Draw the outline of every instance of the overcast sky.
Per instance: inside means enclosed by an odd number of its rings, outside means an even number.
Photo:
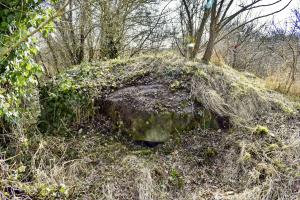
[[[281,12],[274,15],[274,16],[264,20],[270,20],[274,19],[275,22],[281,23],[283,22],[290,17],[291,17],[291,11],[294,9],[299,9],[300,7],[300,0],[292,0],[291,4],[284,10]],[[278,5],[271,8],[265,9],[265,12],[272,12],[272,10],[274,10],[278,9],[282,7],[290,1],[288,0],[283,0],[282,3],[278,4]],[[263,0],[265,1],[264,4],[267,3],[271,3],[275,1],[273,0]]]
[[[294,9],[300,9],[300,0],[292,0],[292,1],[288,7],[284,10],[279,13],[278,13],[273,16],[266,18],[260,19],[260,22],[272,21],[274,19],[275,22],[277,23],[281,23],[283,22],[291,16],[291,11]],[[273,6],[267,7],[265,7],[261,9],[256,9],[256,10],[253,14],[253,15],[257,15],[261,14],[265,15],[266,14],[271,13],[284,7],[290,0],[282,0],[281,2]],[[169,7],[174,8],[176,8],[182,0],[174,0],[170,5],[169,3]],[[275,2],[279,0],[263,0],[261,4],[269,4]],[[253,0],[241,0],[239,1],[234,1],[237,2],[248,2],[247,4]],[[236,6],[232,6],[232,12],[239,8]],[[238,4],[239,3],[235,4],[238,5]]]

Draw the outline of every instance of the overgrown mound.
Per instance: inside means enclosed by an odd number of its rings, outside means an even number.
[[[216,118],[223,127],[228,127],[229,125],[245,125],[252,120],[270,112],[283,112],[291,114],[296,112],[295,104],[282,95],[276,92],[268,90],[264,87],[263,81],[250,74],[243,74],[227,66],[206,65],[198,62],[187,62],[183,59],[168,55],[160,56],[144,56],[136,58],[124,60],[114,60],[97,63],[84,64],[76,67],[61,74],[41,88],[41,103],[43,108],[40,122],[40,126],[43,131],[53,131],[60,132],[71,124],[79,124],[89,119],[99,112],[103,100],[108,95],[115,91],[132,86],[154,85],[157,84],[166,86],[176,96],[175,91],[184,91],[189,98],[189,103],[194,105],[195,114],[202,114],[204,109],[210,112],[211,118]],[[157,95],[157,97],[158,101],[161,95]],[[162,98],[161,103],[165,102]]]
[[[295,102],[276,92],[265,89],[263,81],[251,75],[238,72],[227,66],[205,65],[199,62],[188,62],[175,56],[163,55],[159,56],[144,56],[127,60],[113,60],[104,62],[84,64],[71,69],[50,80],[40,88],[41,113],[39,127],[45,134],[33,131],[24,142],[24,151],[18,162],[0,157],[0,191],[0,198],[12,199],[15,197],[41,199],[247,199],[295,199],[299,197],[300,116]],[[118,99],[120,95],[133,96],[138,102],[157,101],[161,104],[147,104],[152,113],[166,110],[182,111],[182,107],[194,110],[193,115],[204,115],[203,110],[210,111],[210,116],[230,126],[226,130],[216,129],[209,129],[201,124],[191,130],[183,130],[181,134],[175,134],[167,141],[155,148],[148,148],[135,142],[121,131],[122,124],[102,115],[104,101]],[[128,99],[128,106],[137,106],[137,111],[141,110],[144,104],[130,104],[132,99]],[[181,105],[180,100],[188,101]],[[162,95],[158,92],[167,93]]]
[[[264,115],[271,113],[283,112],[289,114],[295,113],[297,105],[286,97],[274,91],[266,89],[263,81],[251,74],[245,73],[241,73],[228,66],[204,65],[199,65],[196,74],[193,78],[192,85],[192,94],[197,101],[207,109],[213,112],[219,116],[227,117],[230,118],[233,125],[245,125],[255,119],[259,118]]]

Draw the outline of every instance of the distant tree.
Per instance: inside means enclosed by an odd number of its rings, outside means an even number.
[[[60,20],[55,20],[55,32],[42,39],[46,45],[39,59],[45,61],[50,70],[54,65],[57,72],[60,66],[67,67],[71,65],[79,64],[85,60],[89,61],[103,59],[112,59],[122,55],[126,52],[132,56],[136,54],[144,48],[148,48],[155,43],[160,40],[162,32],[157,29],[165,25],[164,18],[157,15],[156,7],[160,7],[156,1],[148,0],[126,0],[122,1],[100,0],[69,0],[69,1]],[[52,6],[58,10],[61,6],[61,1]]]
[[[300,33],[300,10],[298,9],[296,9],[293,11],[294,15],[293,26],[296,32],[297,31],[299,35]]]
[[[283,74],[282,75],[285,79],[284,83],[278,85],[279,89],[283,91],[288,93],[295,81],[299,63],[300,49],[300,26],[299,28],[300,19],[299,10],[294,10],[292,15],[291,20],[287,20],[283,26],[281,26],[273,22],[273,23],[270,29],[267,42],[269,43],[268,48],[275,54],[280,57],[284,64],[285,69],[282,69],[284,73],[287,73],[287,75]]]
[[[181,0],[180,9],[179,9],[182,39],[183,40],[179,42],[182,44],[182,47],[179,47],[181,52],[183,56],[187,56],[191,58],[194,58],[199,50],[200,46],[205,30],[205,26],[209,18],[210,10],[210,5],[212,1],[202,0]],[[190,44],[191,46],[187,46]],[[179,43],[178,41],[175,42]]]
[[[242,2],[235,0],[208,0],[207,4],[212,1],[212,5],[210,11],[210,19],[209,38],[205,52],[203,58],[202,58],[204,62],[209,62],[212,56],[215,43],[221,32],[230,22],[246,13],[250,13],[261,8],[267,9],[267,8],[278,4],[285,0],[279,0],[265,4],[261,4],[265,1],[261,0],[243,1]],[[258,19],[270,16],[283,10],[290,4],[292,0],[289,0],[283,7],[269,13],[260,15],[255,17],[250,17],[242,24],[237,27],[232,27],[231,31],[228,31],[227,35],[232,33],[237,29]]]

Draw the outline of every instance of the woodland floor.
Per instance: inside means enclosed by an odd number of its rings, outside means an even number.
[[[258,199],[261,192],[260,185],[267,180],[265,172],[261,172],[257,177],[244,177],[248,169],[239,162],[241,150],[241,142],[247,140],[255,140],[251,134],[246,135],[241,131],[230,131],[226,132],[200,129],[191,131],[175,136],[165,144],[161,144],[152,149],[140,143],[135,142],[125,134],[120,132],[103,116],[94,117],[93,123],[83,124],[79,127],[73,127],[75,137],[62,142],[56,137],[50,137],[46,139],[55,152],[59,149],[65,153],[62,157],[67,163],[66,171],[74,178],[66,177],[68,183],[74,186],[69,192],[73,193],[74,198],[83,199]],[[267,124],[273,133],[300,133],[300,115],[292,117],[284,117],[278,116],[275,121],[274,116],[265,117],[259,123]],[[293,186],[295,192],[300,189],[297,181]],[[68,146],[61,147],[62,143]]]

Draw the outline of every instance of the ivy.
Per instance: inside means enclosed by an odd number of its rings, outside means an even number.
[[[0,58],[0,118],[2,122],[17,123],[21,115],[25,112],[28,107],[24,102],[30,102],[33,97],[33,91],[37,84],[37,78],[42,74],[42,68],[34,62],[33,58],[37,53],[38,49],[36,47],[37,43],[34,37],[30,37],[23,42],[23,39],[33,30],[36,29],[51,16],[53,15],[54,11],[50,8],[49,4],[55,1],[29,0],[24,1],[14,0],[2,0],[0,6],[0,54],[2,51]],[[53,30],[53,24],[49,23],[48,25],[39,30],[43,34],[47,34]],[[7,49],[17,44],[21,41],[19,45],[9,51],[6,55],[3,52]]]

